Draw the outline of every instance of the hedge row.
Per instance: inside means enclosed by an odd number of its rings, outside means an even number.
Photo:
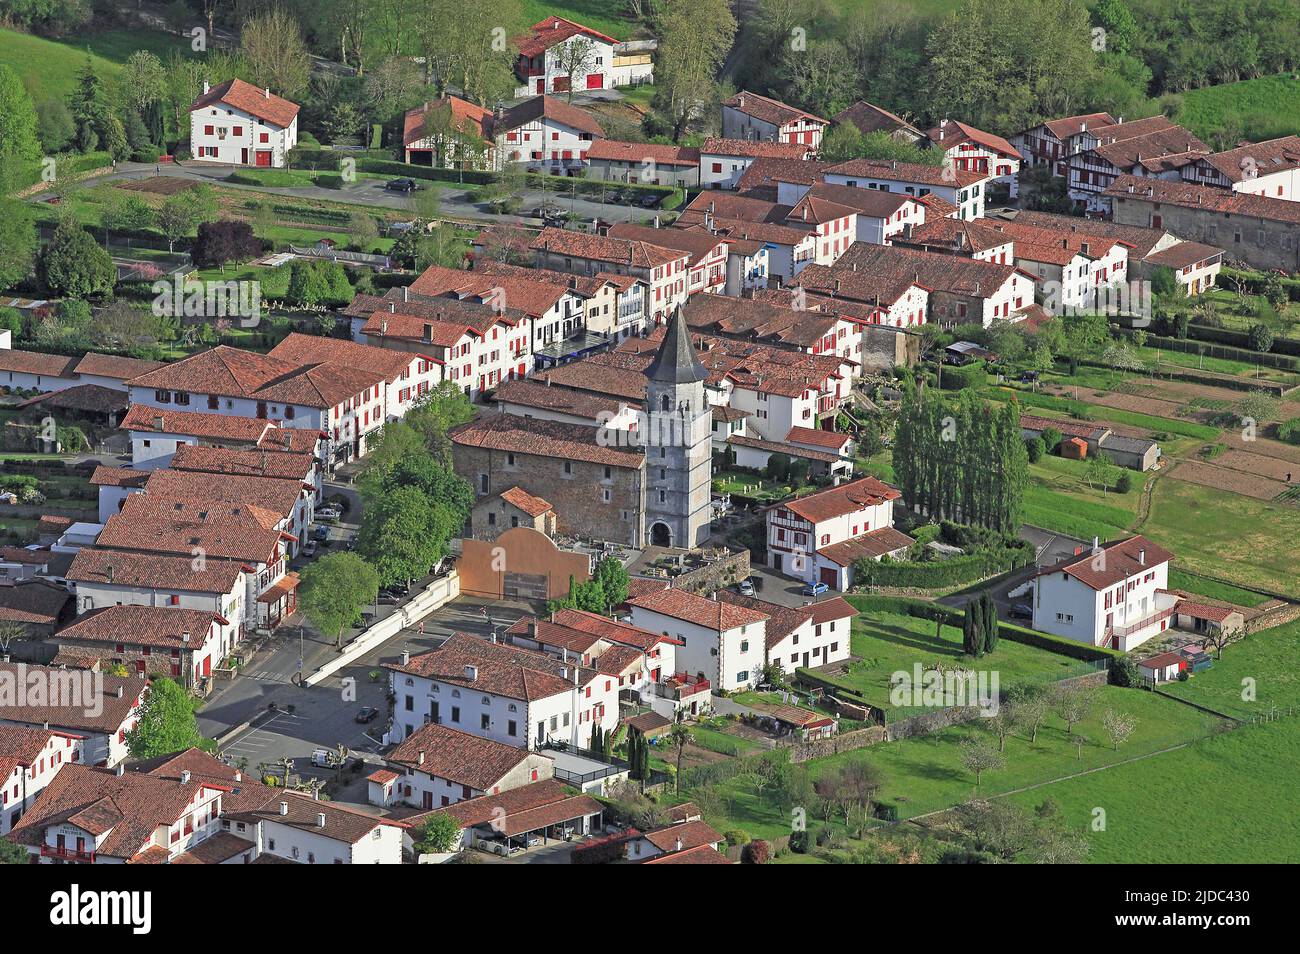
[[[1185,353],[1199,354],[1204,347],[1205,354],[1212,357],[1239,361],[1250,364],[1256,364],[1289,371],[1300,370],[1300,358],[1283,354],[1265,353],[1223,345],[1188,339],[1180,339],[1156,335],[1148,335],[1146,342],[1148,346],[1158,346]]]
[[[982,363],[965,366],[944,367],[940,376],[941,386],[944,390],[962,390],[969,387],[981,388],[986,386],[988,382],[988,375]]]
[[[902,612],[914,617],[933,621],[940,620],[947,625],[961,627],[964,617],[964,611],[953,607],[912,598],[853,595],[847,599],[860,612],[872,611],[894,613]],[[1123,656],[1121,652],[1085,644],[1033,630],[1010,622],[999,620],[999,636],[1003,638],[1081,660],[1092,661]]]
[[[493,173],[469,170],[443,169],[388,160],[363,157],[357,160],[357,170],[361,172],[438,181],[460,182],[479,185],[488,184],[495,179]]]
[[[1222,344],[1244,349],[1252,354],[1260,354],[1251,347],[1250,337],[1247,332],[1203,325],[1188,324],[1188,338]],[[1270,352],[1300,357],[1300,340],[1287,338],[1275,337]]]
[[[857,584],[905,588],[938,589],[964,585],[1025,566],[1034,558],[1031,547],[982,551],[930,562],[890,562],[865,559],[857,562],[854,568],[854,579]]]
[[[89,153],[60,156],[55,157],[55,169],[57,174],[64,177],[100,168],[111,166],[112,160],[109,154],[103,150]],[[42,180],[44,165],[42,160],[16,172],[11,187],[16,191],[25,189],[38,183]]]
[[[1247,292],[1256,295],[1262,294],[1268,275],[1262,272],[1244,271],[1223,267],[1220,272],[1220,288],[1229,279],[1240,281]],[[1281,285],[1291,301],[1300,301],[1300,278],[1281,278]]]

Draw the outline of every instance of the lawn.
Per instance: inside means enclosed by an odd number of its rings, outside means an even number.
[[[763,747],[756,742],[733,735],[719,729],[706,726],[696,726],[691,729],[695,742],[699,747],[721,754],[733,757],[741,757],[761,751]]]
[[[1223,724],[1222,720],[1145,691],[1107,686],[1099,688],[1093,712],[1073,732],[1089,740],[1077,754],[1060,718],[1051,714],[1033,743],[1020,731],[1006,740],[1005,768],[984,774],[980,795],[990,796],[1153,753],[1212,734]],[[975,795],[974,778],[961,766],[961,741],[988,732],[979,721],[952,727],[936,734],[882,744],[806,763],[815,779],[852,762],[865,761],[877,767],[885,779],[879,800],[895,807],[900,818],[914,817],[960,804]],[[718,784],[719,812],[709,822],[720,830],[743,829],[753,837],[774,837],[789,833],[788,806],[779,803],[769,790],[760,795],[749,778],[743,775]],[[1133,716],[1137,726],[1131,738],[1116,752],[1107,741],[1101,718],[1109,707]],[[824,823],[810,820],[810,827]]]
[[[1225,579],[1244,587],[1257,587],[1285,594],[1297,594],[1293,544],[1300,536],[1300,508],[1277,504],[1164,476],[1156,481],[1150,515],[1140,531],[1175,554],[1175,565]]]
[[[48,98],[63,99],[73,90],[78,72],[85,66],[88,48],[93,67],[101,79],[114,81],[121,75],[121,66],[132,53],[139,49],[150,50],[164,60],[173,49],[187,56],[192,56],[188,39],[168,34],[162,31],[134,27],[129,29],[95,30],[64,42],[42,38],[6,29],[0,29],[0,60],[14,67],[36,102]]]
[[[1168,863],[1295,863],[1300,856],[1300,828],[1293,774],[1280,768],[1300,763],[1300,720],[1292,719],[1266,726],[1240,728],[1146,760],[1009,796],[1019,806],[1031,810],[1049,797],[1059,805],[1066,821],[1084,832],[1090,847],[1090,863],[1157,864]],[[1094,830],[1099,809],[1104,810],[1104,830]]]
[[[1292,622],[1283,626],[1260,631],[1225,649],[1223,658],[1215,660],[1212,667],[1194,675],[1188,681],[1170,683],[1165,688],[1169,693],[1238,718],[1245,719],[1268,713],[1272,708],[1300,706],[1300,675],[1296,670],[1296,662],[1300,657],[1300,622]],[[1247,687],[1253,691],[1254,701],[1244,698]]]
[[[1182,93],[1176,121],[1187,126],[1203,140],[1228,125],[1242,129],[1245,138],[1257,140],[1300,132],[1300,82],[1287,75],[1277,75],[1191,90]]]
[[[1123,494],[1089,485],[1086,479],[1086,463],[1048,455],[1030,466],[1030,482],[1024,495],[1022,518],[1026,523],[1082,539],[1096,536],[1104,539],[1122,534],[1134,520],[1141,495],[1144,478],[1135,472],[1130,474],[1131,490]]]
[[[1025,390],[1012,391],[1006,388],[988,388],[984,396],[1007,402],[1013,392],[1023,408],[1035,409],[1024,413],[1038,413],[1038,409],[1054,410],[1066,414],[1084,414],[1091,420],[1107,422],[1145,429],[1156,433],[1165,432],[1208,441],[1218,436],[1218,429],[1206,425],[1118,409]]]
[[[1171,568],[1169,572],[1169,588],[1183,590],[1213,599],[1221,600],[1245,607],[1253,607],[1268,601],[1267,597],[1249,590],[1213,580],[1179,569]]]
[[[1001,639],[993,654],[977,660],[964,655],[961,628],[944,625],[937,640],[934,622],[907,615],[874,612],[857,614],[852,623],[851,650],[855,658],[846,674],[833,679],[882,709],[890,709],[891,676],[897,672],[912,673],[915,663],[927,669],[940,662],[947,669],[955,665],[978,672],[996,673],[1003,690],[1016,682],[1049,682],[1076,673],[1079,661],[1032,646]]]

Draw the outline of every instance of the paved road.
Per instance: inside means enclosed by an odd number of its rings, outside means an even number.
[[[192,162],[163,165],[138,163],[120,163],[113,172],[88,181],[96,184],[114,181],[141,180],[160,175],[216,184],[232,189],[264,194],[384,208],[414,214],[415,204],[411,196],[386,189],[384,180],[362,178],[337,190],[318,186],[266,187],[225,181],[240,167]],[[598,218],[613,222],[652,220],[656,212],[639,207],[609,204],[546,190],[529,189],[520,193],[524,211],[529,212],[545,203],[556,204],[585,221]],[[441,212],[450,219],[539,226],[541,221],[529,215],[510,215],[494,212],[485,204],[475,202],[472,191],[454,186],[440,187]],[[29,201],[40,201],[43,195],[37,192]]]

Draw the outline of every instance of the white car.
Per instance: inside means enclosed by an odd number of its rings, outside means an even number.
[[[307,557],[312,557],[316,554],[318,546],[316,540],[309,540],[302,546],[302,554]]]
[[[338,521],[342,515],[342,511],[336,507],[331,505],[319,508],[315,512],[315,517],[320,520]]]

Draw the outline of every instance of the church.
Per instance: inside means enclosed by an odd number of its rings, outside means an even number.
[[[527,381],[504,384],[496,407],[450,433],[455,470],[473,485],[477,499],[467,536],[490,540],[503,531],[534,522],[534,516],[514,503],[526,499],[529,509],[547,513],[548,535],[575,537],[641,548],[651,545],[690,549],[705,544],[710,537],[712,464],[711,449],[712,412],[705,393],[706,371],[695,351],[680,307],[672,317],[651,363],[645,369],[644,405],[632,430],[614,429],[606,415],[578,392]],[[532,404],[526,406],[504,399],[513,384],[515,393],[532,389]]]

